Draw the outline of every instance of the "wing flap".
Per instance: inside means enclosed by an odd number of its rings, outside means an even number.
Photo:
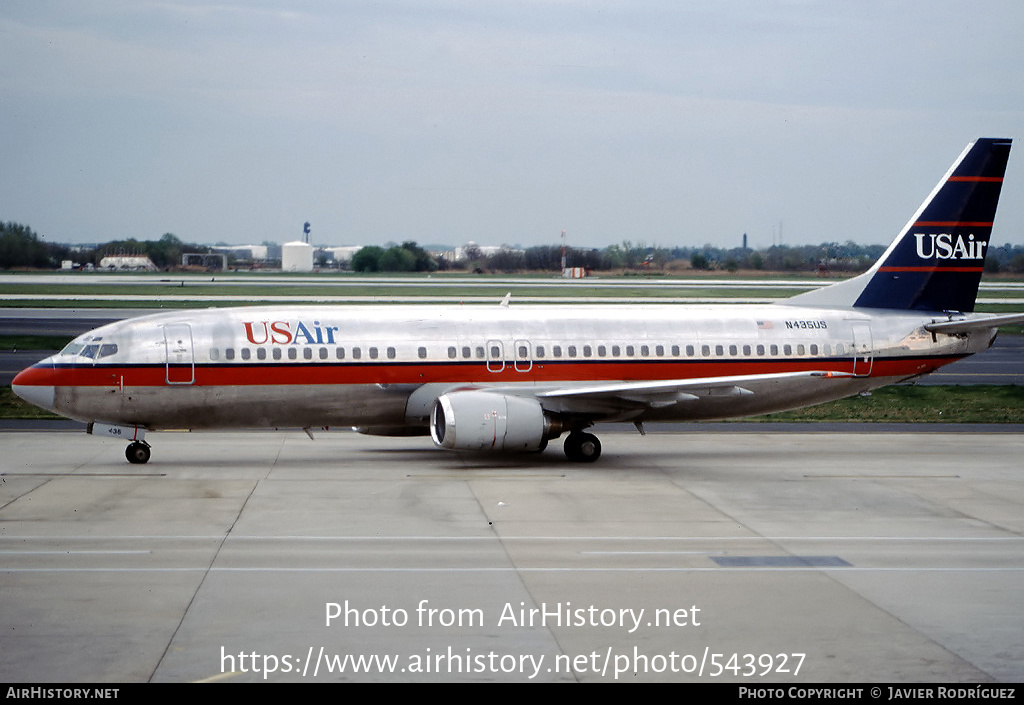
[[[803,378],[852,378],[852,373],[822,370],[767,374],[634,382],[618,382],[551,390],[537,394],[538,399],[571,401],[578,400],[611,402],[617,400],[626,404],[638,404],[653,407],[666,406],[681,401],[694,401],[704,397],[755,394],[747,386],[771,382],[778,382]]]

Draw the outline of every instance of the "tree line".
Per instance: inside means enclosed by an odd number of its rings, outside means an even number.
[[[741,270],[763,271],[856,273],[867,269],[884,251],[884,246],[829,242],[816,245],[776,246],[761,249],[704,247],[659,247],[628,241],[602,248],[565,248],[565,266],[583,268],[589,271],[677,271],[685,269],[734,272]],[[479,247],[471,245],[466,248],[466,259],[455,262],[426,250],[413,240],[398,244],[363,247],[347,265],[356,272],[430,272],[444,270],[511,273],[526,271],[560,272],[562,267],[562,248],[556,245],[543,245],[524,248],[503,247],[486,255]],[[119,239],[87,250],[45,241],[27,225],[11,222],[0,222],[0,269],[22,268],[55,269],[65,260],[98,266],[103,257],[118,254],[147,255],[160,270],[179,266],[184,252],[204,253],[213,250],[209,246],[187,243],[170,232],[155,240]],[[1024,273],[1024,245],[1007,245],[988,247],[985,263],[986,273]]]
[[[566,267],[582,267],[589,271],[674,271],[687,270],[736,272],[741,270],[783,272],[818,272],[859,273],[870,267],[885,251],[884,245],[859,245],[853,242],[795,246],[776,245],[758,250],[739,248],[720,248],[709,245],[701,247],[663,247],[635,245],[628,242],[597,249],[567,248],[565,262]],[[561,248],[557,246],[537,246],[520,250],[506,248],[489,255],[479,253],[460,263],[448,264],[449,268],[491,272],[548,271],[561,271]],[[987,273],[1024,273],[1024,245],[1007,245],[989,248],[984,266]]]
[[[182,254],[186,252],[206,253],[211,251],[211,247],[184,242],[172,233],[167,233],[156,240],[125,239],[112,241],[93,248],[76,248],[66,244],[46,242],[28,226],[12,222],[0,222],[0,269],[24,268],[55,269],[61,266],[62,261],[71,260],[82,265],[90,264],[98,267],[101,260],[108,255],[133,255],[148,256],[159,269],[167,269],[181,264]]]

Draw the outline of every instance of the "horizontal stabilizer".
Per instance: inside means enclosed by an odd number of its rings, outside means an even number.
[[[950,334],[963,333],[993,328],[1003,325],[1024,324],[1024,313],[1012,314],[974,317],[962,319],[929,323],[923,327],[929,331]]]

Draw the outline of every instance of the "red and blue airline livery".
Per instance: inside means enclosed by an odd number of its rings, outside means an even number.
[[[21,372],[12,383],[15,393],[36,405],[87,423],[91,432],[127,439],[127,460],[144,464],[152,453],[145,432],[160,429],[260,428],[350,426],[370,435],[430,435],[437,446],[455,451],[538,452],[565,433],[564,451],[569,460],[591,462],[601,455],[601,443],[588,429],[598,423],[615,422],[682,421],[749,416],[825,402],[928,373],[992,345],[999,325],[1024,321],[1024,314],[988,315],[973,312],[1010,146],[1010,139],[980,139],[968,146],[878,261],[863,275],[771,305],[515,306],[506,301],[494,306],[277,306],[160,313],[103,326],[74,340],[62,351]]]

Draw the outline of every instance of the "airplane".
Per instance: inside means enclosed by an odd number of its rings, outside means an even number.
[[[163,312],[109,324],[78,337],[58,353],[20,372],[11,384],[15,393],[32,404],[87,423],[89,432],[129,440],[125,455],[131,463],[147,463],[152,453],[145,432],[160,429],[297,428],[349,426],[362,433],[389,436],[430,435],[437,446],[449,450],[537,452],[565,433],[564,453],[571,462],[596,462],[602,443],[588,429],[601,422],[633,422],[642,434],[645,422],[706,420],[744,417],[823,403],[920,376],[992,346],[999,325],[1024,322],[1024,314],[991,315],[974,313],[977,291],[1012,140],[983,138],[969,144],[876,263],[860,276],[768,305],[514,306],[507,298],[498,306],[270,306]]]

